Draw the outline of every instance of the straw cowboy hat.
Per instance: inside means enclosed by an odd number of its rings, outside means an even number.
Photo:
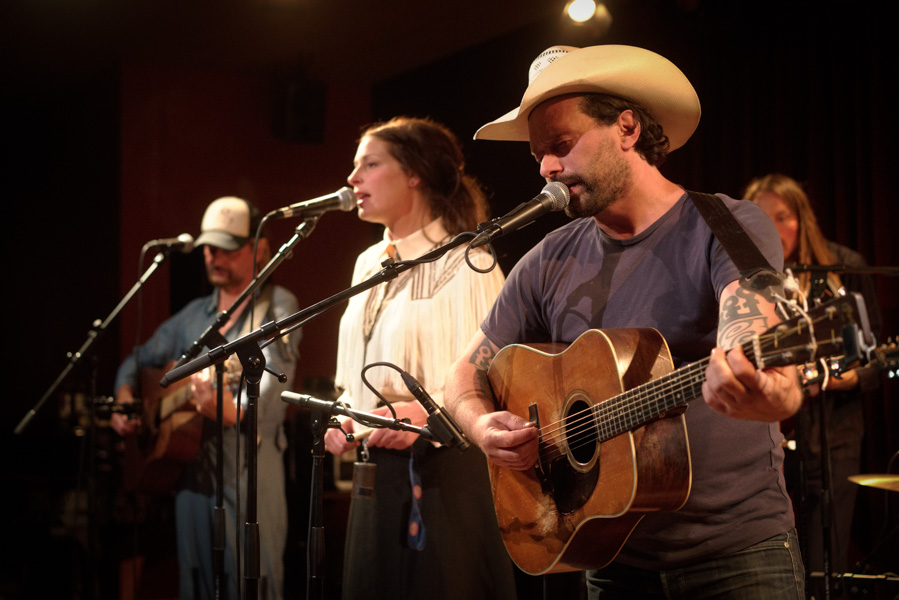
[[[640,103],[660,125],[668,137],[671,151],[684,144],[696,129],[701,113],[698,96],[685,75],[669,60],[653,52],[636,47],[621,45],[603,45],[579,49],[565,46],[554,46],[541,53],[532,63],[529,74],[529,84],[518,107],[499,118],[481,127],[475,134],[474,139],[528,141],[528,119],[532,110],[544,101],[559,95],[589,92],[607,94]]]

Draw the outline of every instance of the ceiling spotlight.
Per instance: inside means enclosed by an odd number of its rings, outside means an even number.
[[[597,10],[596,3],[592,0],[572,0],[565,6],[565,11],[569,18],[578,23],[583,23],[588,21],[593,17]]]
[[[570,0],[566,5],[565,10],[562,15],[563,22],[567,24],[564,29],[569,30],[569,35],[576,35],[589,38],[585,41],[581,39],[580,44],[591,43],[606,35],[610,29],[612,22],[612,17],[606,5],[600,0]],[[572,30],[578,30],[577,34]]]

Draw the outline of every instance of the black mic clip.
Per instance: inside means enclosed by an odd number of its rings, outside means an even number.
[[[92,402],[98,418],[107,419],[116,413],[123,414],[130,419],[137,418],[141,416],[143,409],[143,404],[141,400],[136,399],[132,402],[128,403],[117,403],[113,397],[105,396],[93,398]]]
[[[446,412],[429,396],[416,379],[406,372],[401,370],[401,376],[406,386],[428,413],[427,428],[433,438],[443,445],[457,448],[460,452],[466,450],[471,444],[453,418]]]

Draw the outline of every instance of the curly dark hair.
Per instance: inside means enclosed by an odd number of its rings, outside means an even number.
[[[476,179],[465,173],[465,164],[462,148],[456,136],[445,126],[431,119],[401,116],[385,122],[373,124],[365,129],[360,137],[372,136],[388,143],[390,152],[407,173],[414,174],[420,178],[427,196],[431,212],[434,217],[442,217],[446,231],[452,235],[475,229],[478,224],[487,220],[489,211],[485,194]]]
[[[664,133],[660,124],[638,103],[610,95],[589,93],[581,96],[580,107],[583,112],[595,120],[605,125],[610,125],[614,123],[620,114],[626,110],[631,110],[641,125],[641,132],[634,149],[651,165],[658,167],[662,165],[670,152],[668,138]]]

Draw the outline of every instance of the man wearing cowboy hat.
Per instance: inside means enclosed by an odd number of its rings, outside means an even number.
[[[482,448],[496,469],[537,472],[539,426],[511,412],[496,411],[485,372],[501,348],[518,343],[559,342],[571,344],[588,329],[656,328],[667,342],[675,367],[704,360],[702,398],[689,403],[685,414],[688,462],[683,505],[646,513],[631,533],[616,541],[608,560],[592,564],[586,576],[591,597],[804,598],[802,568],[790,505],[781,471],[783,458],[777,421],[797,411],[802,397],[793,367],[755,369],[738,346],[778,322],[772,302],[739,285],[740,274],[684,189],[664,177],[658,169],[669,151],[684,145],[699,123],[700,105],[693,87],[679,69],[662,56],[639,48],[609,45],[585,48],[553,47],[532,63],[529,85],[519,107],[477,130],[476,139],[527,141],[545,179],[566,184],[572,197],[566,211],[575,220],[551,233],[517,263],[479,333],[449,375],[446,391],[448,406],[470,438]],[[719,195],[773,267],[781,270],[783,259],[778,234],[765,214],[750,204]]]

